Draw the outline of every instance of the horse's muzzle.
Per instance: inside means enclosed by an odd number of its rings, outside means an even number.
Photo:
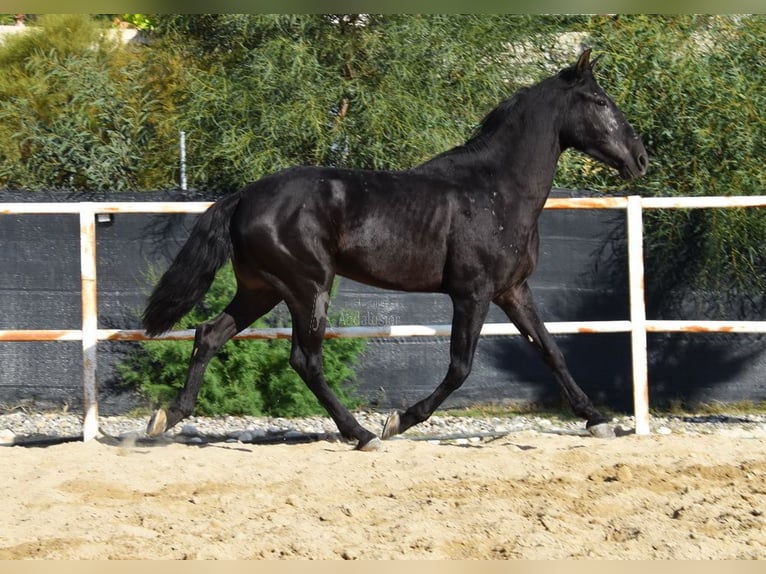
[[[649,164],[649,160],[647,152],[640,139],[637,138],[631,147],[631,152],[630,156],[632,161],[625,162],[620,171],[620,175],[625,179],[634,179],[642,176],[647,172]]]

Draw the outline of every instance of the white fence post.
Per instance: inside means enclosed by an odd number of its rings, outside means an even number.
[[[648,367],[644,272],[643,247],[643,226],[641,196],[629,196],[627,208],[627,225],[631,335],[633,390],[635,425],[635,434],[646,435],[650,434],[649,417]]]
[[[83,424],[83,440],[88,441],[96,437],[98,430],[98,397],[96,376],[98,332],[97,305],[95,212],[95,204],[88,202],[80,203],[80,234],[81,280],[82,334],[83,388],[84,417]]]

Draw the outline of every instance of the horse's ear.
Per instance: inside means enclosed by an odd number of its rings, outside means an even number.
[[[581,54],[578,59],[575,65],[575,69],[577,77],[581,77],[585,71],[591,68],[590,60],[591,48],[586,48]]]

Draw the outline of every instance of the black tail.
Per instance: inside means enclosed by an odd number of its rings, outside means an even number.
[[[146,333],[151,337],[168,331],[203,298],[213,282],[216,273],[231,256],[230,222],[232,215],[240,200],[240,192],[235,192],[219,200],[199,217],[188,239],[169,268],[161,278],[150,297],[142,318]]]

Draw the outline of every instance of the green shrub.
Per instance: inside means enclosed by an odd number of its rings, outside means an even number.
[[[43,15],[26,32],[5,38],[0,45],[0,139],[0,187],[34,190],[47,189],[130,191],[172,186],[176,171],[177,124],[173,111],[178,87],[176,73],[182,64],[170,57],[122,45],[108,38],[98,21],[82,14]]]
[[[208,366],[196,405],[196,414],[209,416],[226,414],[239,415],[301,416],[326,413],[314,396],[289,364],[290,340],[230,340]],[[152,404],[168,404],[183,386],[193,345],[192,341],[158,341],[142,341],[139,350],[118,366],[123,385],[140,390]],[[324,367],[327,382],[345,405],[350,408],[358,407],[361,403],[354,395],[353,383],[354,375],[353,366],[367,343],[359,339],[332,339],[324,342]],[[232,267],[228,264],[219,273],[204,301],[180,322],[177,328],[193,328],[223,310],[235,292]],[[256,322],[255,327],[284,326],[278,317],[282,314],[277,310]]]

